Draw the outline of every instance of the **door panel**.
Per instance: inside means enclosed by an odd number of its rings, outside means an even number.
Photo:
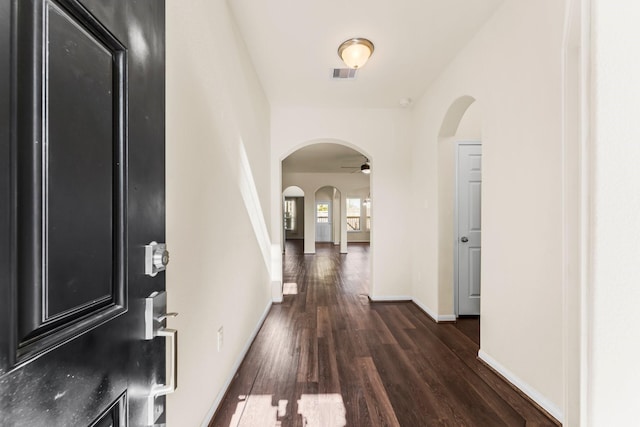
[[[468,181],[468,207],[469,211],[468,216],[468,230],[471,232],[481,232],[481,214],[480,216],[481,208],[481,182],[477,181]]]
[[[458,148],[457,207],[458,216],[457,235],[458,239],[456,244],[457,252],[457,315],[480,315],[481,275],[481,173],[482,158],[481,146],[477,144],[460,144]]]
[[[468,250],[469,258],[469,290],[468,294],[470,298],[480,298],[480,276],[481,256],[481,252],[480,248],[472,248]]]
[[[151,292],[164,290],[164,272],[152,278],[144,275],[144,244],[164,240],[164,1],[94,0],[0,0],[0,210],[0,424],[37,426],[146,425],[147,396],[154,384],[164,384],[164,341],[144,339],[144,300]]]
[[[22,363],[72,337],[126,311],[125,249],[126,229],[124,221],[125,121],[125,47],[82,8],[49,1],[36,2],[21,2],[15,10],[18,25],[15,34],[19,44],[15,49],[17,114],[15,118],[18,138],[16,146],[17,194],[16,230],[17,250],[18,333],[16,363]]]
[[[82,23],[53,3],[47,3],[46,37],[48,64],[45,70],[47,104],[46,131],[43,139],[46,147],[43,162],[43,178],[48,191],[44,195],[44,219],[48,232],[45,237],[45,319],[49,320],[55,316],[101,302],[113,303],[114,275],[114,255],[119,249],[114,237],[123,234],[122,227],[113,220],[119,216],[116,202],[123,191],[122,182],[118,182],[119,169],[124,167],[122,155],[123,138],[119,135],[114,139],[113,131],[124,118],[123,111],[114,111],[114,105],[124,105],[123,94],[114,83],[114,73],[117,80],[122,82],[124,47],[120,45],[107,46],[91,34]],[[121,160],[116,163],[112,162],[115,155]]]

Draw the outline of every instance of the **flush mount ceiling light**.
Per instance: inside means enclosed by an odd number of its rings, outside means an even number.
[[[363,38],[353,38],[343,42],[338,49],[338,54],[348,67],[354,69],[360,69],[368,60],[374,50],[374,46],[372,42]]]

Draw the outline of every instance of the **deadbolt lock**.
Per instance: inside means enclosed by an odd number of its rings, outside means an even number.
[[[158,272],[165,270],[169,260],[169,253],[166,248],[166,244],[153,241],[146,245],[145,246],[145,274],[152,277],[156,276]]]

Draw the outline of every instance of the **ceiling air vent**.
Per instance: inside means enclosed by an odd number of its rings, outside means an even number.
[[[333,70],[333,79],[355,79],[357,70],[356,69],[346,68],[336,68],[334,69]]]

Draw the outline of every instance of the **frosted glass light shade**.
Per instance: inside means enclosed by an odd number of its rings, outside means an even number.
[[[361,38],[354,38],[344,42],[339,46],[338,53],[341,58],[349,68],[356,69],[361,68],[368,60],[374,50],[374,45],[369,40]]]

